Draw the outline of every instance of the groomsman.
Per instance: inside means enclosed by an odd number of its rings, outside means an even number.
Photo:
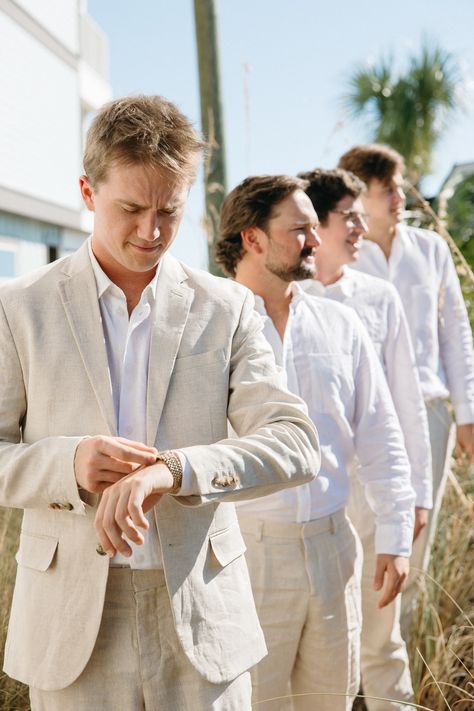
[[[347,268],[357,261],[363,238],[367,231],[367,219],[361,199],[366,187],[355,175],[343,170],[316,170],[299,174],[310,183],[306,190],[320,219],[319,233],[321,240],[317,258],[318,264],[316,278],[303,283],[303,287],[310,293],[344,303],[355,310],[369,333],[385,373],[402,430],[411,468],[411,482],[416,494],[414,541],[425,526],[432,503],[431,490],[431,457],[427,419],[407,323],[398,293],[387,281]],[[414,701],[407,649],[400,632],[400,596],[382,610],[377,608],[371,577],[375,553],[374,546],[375,518],[357,478],[352,477],[348,513],[361,538],[364,551],[362,594],[361,672],[364,692],[368,695],[366,703],[370,711],[382,711],[388,707],[408,710],[408,706],[378,701],[369,697],[378,696],[405,701]]]
[[[349,711],[359,685],[360,593],[361,548],[359,539],[345,512],[349,494],[349,473],[356,459],[361,463],[357,471],[376,516],[374,587],[379,592],[378,605],[385,608],[399,593],[407,575],[413,528],[414,495],[409,482],[409,467],[397,418],[382,370],[368,335],[354,312],[341,305],[309,295],[300,288],[298,281],[313,277],[320,243],[318,218],[305,192],[308,182],[287,176],[265,176],[246,179],[226,197],[221,214],[221,238],[217,246],[217,259],[231,276],[254,292],[257,310],[263,319],[264,332],[287,379],[289,389],[305,400],[320,437],[322,464],[318,480],[291,493],[273,495],[238,506],[238,514],[247,547],[247,558],[255,600],[269,651],[268,657],[253,672],[254,701],[263,709],[290,708],[289,700],[281,698],[278,706],[267,700],[293,693],[293,707],[299,711]]]

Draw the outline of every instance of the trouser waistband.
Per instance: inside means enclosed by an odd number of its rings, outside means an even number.
[[[239,522],[242,533],[254,534],[258,539],[263,536],[298,539],[304,537],[309,537],[329,532],[334,534],[339,527],[349,522],[344,508],[339,511],[321,518],[302,523],[289,523],[260,519],[239,514]]]

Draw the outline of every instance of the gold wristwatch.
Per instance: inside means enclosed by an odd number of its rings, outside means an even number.
[[[173,488],[167,493],[175,494],[179,491],[182,485],[183,473],[183,468],[179,457],[176,452],[169,450],[164,450],[166,451],[159,452],[157,456],[157,461],[163,461],[168,468],[173,478]]]

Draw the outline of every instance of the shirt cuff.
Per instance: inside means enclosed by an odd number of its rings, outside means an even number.
[[[460,403],[454,407],[455,413],[456,425],[470,424],[474,423],[474,404],[466,403]]]
[[[376,554],[386,554],[409,557],[412,549],[413,526],[406,523],[398,525],[390,524],[384,524],[376,526],[375,541],[375,550]]]
[[[188,460],[182,451],[178,450],[174,450],[177,456],[179,457],[183,471],[183,475],[181,487],[177,495],[182,496],[186,496],[199,495],[195,474]]]
[[[433,505],[432,487],[427,484],[423,485],[422,483],[416,484],[412,482],[412,486],[415,491],[415,507],[428,509],[432,509]]]

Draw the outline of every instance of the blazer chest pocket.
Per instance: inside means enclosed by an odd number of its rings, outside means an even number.
[[[216,349],[214,350],[185,356],[181,356],[176,358],[173,370],[173,374],[181,373],[188,370],[194,370],[198,368],[201,368],[205,370],[209,368],[224,368],[225,360],[225,354],[223,349]]]
[[[29,568],[43,572],[49,569],[54,560],[58,544],[58,539],[54,537],[22,533],[20,539],[20,545],[16,555],[16,560],[19,566]]]
[[[211,565],[214,567],[219,566],[224,567],[245,553],[246,547],[238,524],[236,523],[227,528],[216,532],[210,535],[209,539],[211,552]]]

